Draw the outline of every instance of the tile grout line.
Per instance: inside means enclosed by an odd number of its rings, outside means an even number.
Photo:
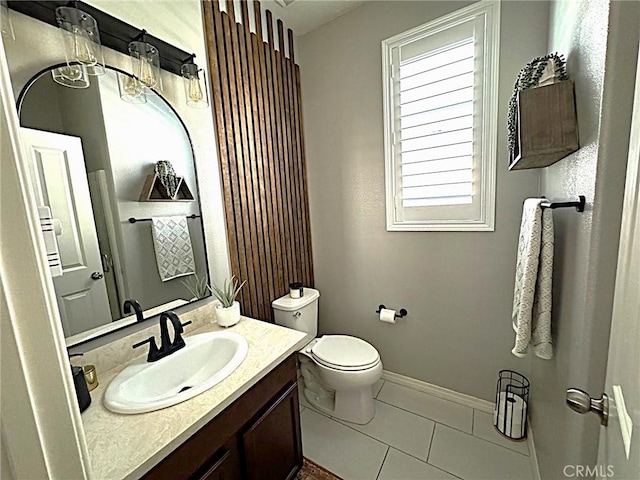
[[[428,463],[429,458],[435,435],[435,432],[437,424],[434,424],[434,426],[429,444],[429,448],[427,453],[427,457],[426,458],[425,463]]]
[[[494,442],[465,431],[461,429],[425,416],[379,399],[375,399],[389,406],[397,408],[401,410],[418,416],[433,422],[437,425],[441,425],[452,429],[470,436],[474,438],[498,447],[511,452],[516,453],[525,457],[529,458],[530,455],[522,453]],[[474,428],[474,413],[472,413],[472,422],[471,427],[472,433]],[[422,460],[415,456],[413,458],[417,458],[422,461]],[[472,409],[472,412],[475,412],[475,409]],[[409,454],[408,455],[412,456],[414,455]],[[376,438],[369,436],[372,438]],[[375,439],[379,441],[381,440]],[[434,430],[435,432],[435,425]]]
[[[472,437],[474,435],[475,425],[475,409],[472,409],[472,420],[471,429],[471,433]]]
[[[376,476],[376,480],[378,480],[382,470],[387,457],[391,447],[389,446],[387,446],[387,451],[386,449],[385,455]]]
[[[469,435],[469,433],[464,431],[457,427],[452,426],[448,424],[438,421],[434,419],[407,409],[398,406],[384,401],[379,399],[376,399],[381,402],[385,404],[399,409],[406,412],[411,413],[420,417],[441,425],[446,426],[453,429]]]
[[[362,432],[351,426],[342,422],[342,421],[333,418],[329,418],[338,424],[348,428],[360,434],[376,441],[388,447],[393,448],[405,454],[422,462],[426,461],[418,457],[403,450],[399,447],[390,445],[386,442],[367,433]],[[435,425],[434,428],[435,430]]]

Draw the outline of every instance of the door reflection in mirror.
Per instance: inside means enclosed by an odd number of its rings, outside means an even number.
[[[166,101],[154,91],[147,95],[147,104],[131,104],[120,99],[116,70],[110,69],[85,89],[70,89],[53,82],[51,71],[54,66],[28,83],[19,100],[20,119],[31,172],[31,181],[38,205],[50,208],[52,220],[61,223],[61,234],[55,237],[59,251],[62,274],[53,278],[60,314],[68,344],[124,326],[209,295],[207,288],[194,293],[190,285],[209,282],[193,152],[189,136],[182,121]],[[168,160],[193,194],[193,199],[174,200],[163,198],[140,201],[141,192],[148,176],[153,175],[156,162]],[[169,251],[178,245],[186,252],[191,266],[163,279],[160,272],[171,267],[160,262],[176,262],[176,255],[156,255],[151,222],[129,223],[129,217],[160,219],[175,217],[183,229],[167,230],[168,239],[164,244]],[[135,299],[142,309],[136,316],[124,310],[125,301]],[[182,236],[182,242],[175,242],[174,236]]]

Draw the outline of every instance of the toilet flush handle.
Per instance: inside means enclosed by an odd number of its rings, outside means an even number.
[[[301,316],[301,312],[299,311],[297,311],[293,313],[293,317],[296,319],[297,319]]]

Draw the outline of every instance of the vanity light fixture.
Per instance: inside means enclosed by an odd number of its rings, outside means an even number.
[[[119,92],[121,99],[129,103],[142,104],[147,103],[147,98],[145,94],[145,86],[134,76],[121,72],[117,72]]]
[[[142,30],[141,34],[128,45],[128,49],[132,64],[132,73],[144,87],[152,88],[158,91],[162,91],[161,77],[160,72],[160,59],[158,49],[151,44],[146,42],[146,30]]]
[[[79,64],[72,64],[56,68],[51,71],[52,77],[55,82],[61,85],[72,88],[80,89],[89,88],[90,83],[85,65]]]
[[[56,20],[62,37],[67,64],[72,70],[75,63],[79,63],[83,65],[87,74],[92,75],[101,75],[105,73],[104,66],[104,60],[98,27],[95,19],[87,13],[77,8],[66,6],[56,8]]]
[[[182,65],[181,70],[185,91],[187,105],[194,108],[205,108],[209,106],[208,98],[206,77],[204,71],[194,62],[195,54],[191,54]]]

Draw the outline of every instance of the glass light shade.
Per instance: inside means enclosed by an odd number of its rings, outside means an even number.
[[[59,84],[67,87],[81,89],[88,88],[90,84],[85,66],[81,64],[71,64],[51,70],[52,77],[55,82]]]
[[[6,0],[0,0],[0,23],[1,33],[4,37],[13,40],[11,41],[15,40],[15,35],[12,23],[8,6]]]
[[[156,90],[162,90],[159,53],[156,47],[148,43],[141,41],[131,41],[128,48],[132,63],[132,73],[145,87],[152,88]]]
[[[147,99],[145,93],[145,86],[135,77],[124,73],[118,72],[118,83],[120,98],[126,102],[139,104],[146,103]]]
[[[104,73],[104,60],[97,22],[92,16],[78,9],[71,7],[58,7],[56,10],[56,19],[62,36],[67,64],[71,66],[73,62],[78,62],[88,67],[87,73],[93,75],[100,75]]]
[[[188,106],[195,108],[206,108],[209,104],[208,99],[206,78],[202,69],[198,69],[198,66],[194,63],[184,63],[181,68],[181,73],[183,77],[183,81],[185,90],[186,102]]]

